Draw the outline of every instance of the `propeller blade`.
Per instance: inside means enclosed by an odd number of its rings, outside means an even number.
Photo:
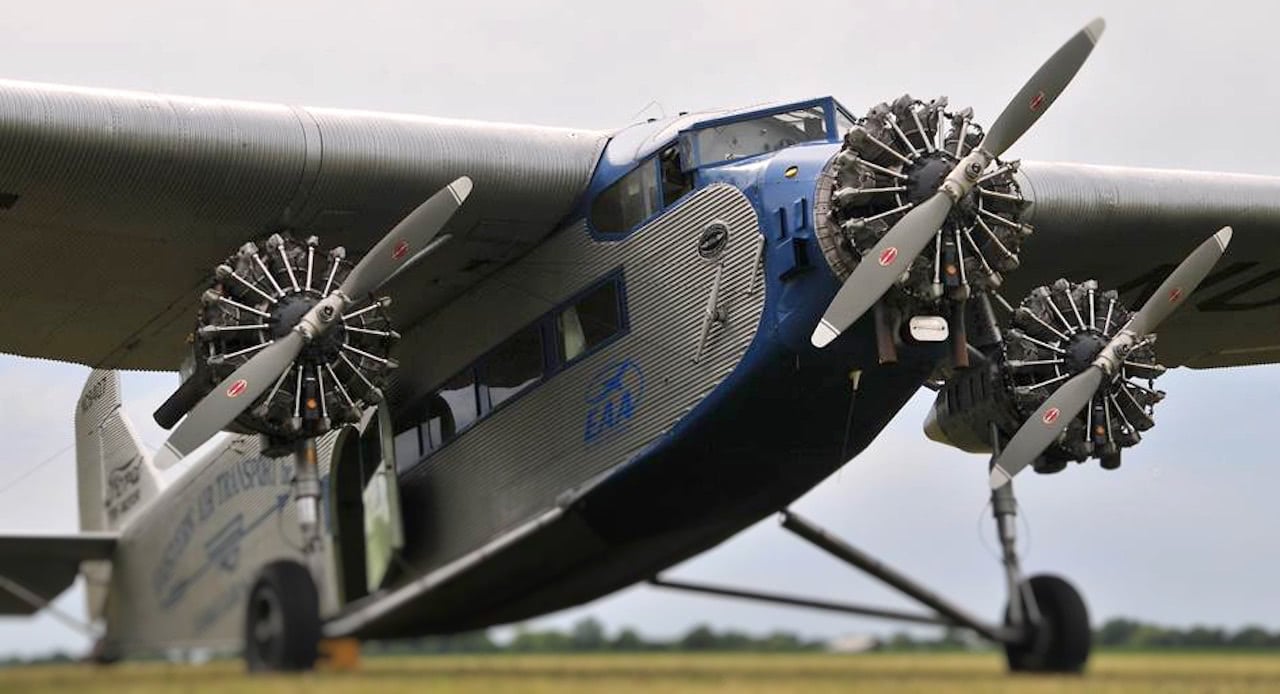
[[[165,448],[172,456],[156,456],[156,464],[161,467],[168,467],[198,447],[227,426],[260,397],[265,394],[291,365],[307,342],[298,331],[290,331],[287,335],[257,353],[216,386],[213,391],[197,404],[173,432],[165,443]]]
[[[1074,35],[1045,62],[1014,97],[987,132],[980,147],[994,157],[999,157],[1031,127],[1042,116],[1068,85],[1089,56],[1105,28],[1105,21],[1099,16]]]
[[[418,258],[470,194],[473,186],[470,177],[462,176],[434,194],[401,221],[368,252],[354,267],[340,288],[341,292],[352,300],[358,300],[376,291],[396,273]]]
[[[1156,327],[1162,322],[1197,288],[1224,253],[1232,237],[1232,227],[1224,227],[1200,245],[1169,275],[1131,320],[1126,329],[1138,336],[1143,336],[1155,331]]]
[[[1100,367],[1092,366],[1068,381],[1051,395],[1020,428],[1004,448],[992,468],[989,481],[992,489],[1001,487],[1028,465],[1056,440],[1067,426],[1093,398],[1105,375]]]
[[[825,347],[856,321],[883,296],[934,236],[945,220],[952,206],[952,199],[943,193],[937,194],[911,210],[889,230],[857,266],[838,291],[811,335],[811,343],[818,348]]]

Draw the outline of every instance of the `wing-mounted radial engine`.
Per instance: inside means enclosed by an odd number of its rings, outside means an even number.
[[[342,247],[323,251],[316,236],[300,241],[289,235],[275,234],[259,244],[247,243],[216,269],[211,287],[204,293],[192,344],[195,378],[205,394],[258,352],[287,337],[305,315],[345,282],[354,267]],[[388,355],[399,335],[392,329],[386,310],[390,299],[355,298],[329,330],[309,341],[263,397],[235,418],[233,429],[262,433],[272,445],[287,444],[304,437],[316,436],[358,420],[366,407],[379,401],[389,372],[397,365]]]
[[[843,281],[861,264],[882,265],[894,263],[900,250],[887,246],[872,257],[872,251],[908,212],[933,197],[950,172],[984,141],[984,129],[973,120],[972,108],[948,112],[946,96],[925,103],[906,94],[890,104],[877,104],[848,131],[841,152],[829,163],[818,192],[819,243],[836,275]],[[977,177],[973,187],[960,198],[933,233],[932,240],[913,258],[906,259],[900,274],[877,307],[877,327],[882,336],[898,335],[912,317],[927,314],[949,316],[957,347],[963,345],[963,323],[954,319],[972,294],[994,291],[1002,284],[1004,274],[1017,269],[1022,241],[1033,229],[1019,220],[1028,204],[1014,178],[1018,163],[994,159],[995,168]],[[881,361],[893,361],[892,341],[881,339]],[[954,355],[959,365],[967,364],[967,351],[959,348]]]
[[[211,287],[204,293],[193,339],[193,369],[177,392],[154,413],[157,421],[168,428],[182,419],[166,443],[167,456],[157,462],[171,464],[223,429],[261,433],[267,438],[267,454],[282,455],[315,438],[346,423],[358,421],[365,407],[382,399],[382,387],[395,363],[388,355],[398,337],[385,313],[391,299],[374,295],[395,273],[427,256],[450,237],[437,235],[471,192],[472,182],[464,175],[417,207],[353,265],[341,247],[323,252],[316,237],[303,240],[277,233],[259,244],[248,242],[216,269]]]
[[[925,426],[927,437],[969,452],[992,453],[992,426],[1006,439],[1048,399],[1058,385],[1089,369],[1102,351],[1131,321],[1132,313],[1119,302],[1115,291],[1099,291],[1095,281],[1076,284],[1060,279],[1052,285],[1034,289],[1016,309],[1002,339],[983,348],[986,360],[973,368],[954,371],[940,389]],[[1166,394],[1154,388],[1154,380],[1166,370],[1156,362],[1155,335],[1142,335],[1132,346],[1112,379],[1104,381],[1088,405],[1071,420],[1063,420],[1064,430],[1031,464],[1038,473],[1058,472],[1070,461],[1082,462],[1096,457],[1107,470],[1120,466],[1120,449],[1138,444],[1142,432],[1154,426],[1154,407]]]
[[[1070,462],[1098,458],[1105,469],[1119,467],[1121,449],[1140,443],[1142,432],[1154,427],[1153,408],[1166,394],[1154,388],[1154,380],[1166,370],[1156,362],[1154,331],[1199,285],[1225,251],[1232,235],[1228,226],[1204,241],[1175,269],[1138,311],[1132,313],[1119,302],[1115,291],[1099,291],[1095,281],[1076,284],[1063,280],[1033,290],[1012,313],[1009,327],[1002,331],[989,311],[979,317],[986,340],[979,348],[985,358],[974,368],[953,370],[941,387],[924,429],[929,438],[971,452],[995,454],[990,482],[997,489],[1028,465],[1040,472],[1057,472]]]
[[[340,249],[318,255],[318,240],[300,242],[283,235],[273,235],[260,246],[248,243],[216,270],[213,286],[205,293],[194,340],[197,369],[155,415],[158,421],[183,418],[156,457],[157,466],[168,468],[223,429],[235,427],[260,432],[267,438],[267,455],[283,455],[291,451],[295,458],[294,495],[307,558],[317,585],[325,574],[320,555],[318,458],[316,438],[337,425],[357,419],[364,405],[381,399],[380,385],[394,364],[387,355],[396,337],[385,314],[387,300],[371,298],[397,273],[425,257],[450,237],[438,235],[472,190],[471,180],[463,175],[413,210],[355,264],[348,263]]]

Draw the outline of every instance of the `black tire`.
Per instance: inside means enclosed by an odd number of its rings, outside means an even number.
[[[321,628],[319,614],[318,592],[308,569],[295,561],[277,561],[264,566],[259,572],[247,601],[244,636],[244,659],[249,672],[295,672],[312,670],[316,662]]]
[[[1081,673],[1090,655],[1092,635],[1087,608],[1079,592],[1064,579],[1049,574],[1030,577],[1028,582],[1040,614],[1040,624],[1032,627],[1026,639],[1022,642],[1006,644],[1005,648],[1009,669],[1014,672],[1051,673]]]

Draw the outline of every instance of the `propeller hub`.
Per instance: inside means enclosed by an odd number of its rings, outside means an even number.
[[[1109,341],[1108,337],[1095,329],[1087,329],[1072,334],[1064,346],[1064,358],[1066,370],[1073,374],[1079,373],[1090,367],[1099,354]]]
[[[907,189],[903,197],[906,202],[916,205],[928,199],[938,192],[943,182],[956,164],[956,160],[949,154],[936,150],[917,159],[915,163],[903,171],[910,177],[904,185]]]

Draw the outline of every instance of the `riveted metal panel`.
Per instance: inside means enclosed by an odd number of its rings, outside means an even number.
[[[757,216],[747,199],[732,186],[713,186],[697,193],[623,241],[602,243],[592,241],[581,224],[558,233],[519,261],[498,272],[408,333],[399,348],[401,355],[413,355],[414,369],[402,369],[394,399],[402,403],[428,391],[521,328],[619,267],[625,278],[630,333],[558,374],[503,407],[401,477],[410,560],[418,569],[430,569],[461,555],[556,505],[558,499],[626,460],[668,430],[736,366],[756,333],[763,305],[763,290],[753,281],[760,238]],[[599,389],[599,381],[628,360],[643,374],[643,388],[627,425],[588,442],[584,436],[590,396]],[[729,227],[729,243],[723,254],[719,298],[728,320],[711,328],[703,352],[695,362],[708,302],[717,273],[716,263],[699,256],[698,245],[705,226],[718,219]]]

